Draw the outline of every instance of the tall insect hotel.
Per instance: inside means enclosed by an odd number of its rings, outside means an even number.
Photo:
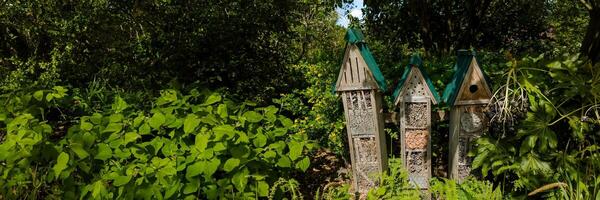
[[[488,120],[485,115],[484,110],[491,98],[492,94],[489,86],[490,82],[488,77],[483,71],[480,64],[477,59],[475,52],[471,52],[464,50],[459,50],[458,55],[457,62],[455,66],[455,73],[452,80],[445,89],[443,97],[445,101],[451,108],[450,114],[449,155],[449,177],[460,182],[471,173],[471,168],[472,158],[466,156],[470,149],[470,143],[482,135],[486,130]]]
[[[387,155],[385,147],[385,137],[383,129],[384,124],[382,111],[382,94],[386,86],[383,77],[375,60],[365,42],[364,37],[360,31],[355,29],[349,29],[345,37],[346,43],[345,53],[341,68],[335,87],[335,91],[342,97],[345,115],[353,173],[353,185],[356,190],[361,193],[365,193],[371,188],[378,185],[378,176],[387,169]]]
[[[431,107],[439,102],[440,98],[431,80],[423,68],[421,57],[415,54],[411,58],[409,63],[406,67],[402,76],[394,93],[394,105],[399,108],[401,140],[401,154],[404,166],[408,170],[410,183],[420,189],[428,189],[432,171],[431,166]]]

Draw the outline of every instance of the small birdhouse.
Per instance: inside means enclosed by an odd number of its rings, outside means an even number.
[[[380,71],[378,66],[366,43],[362,34],[359,30],[349,29],[345,38],[347,42],[346,45],[344,58],[335,87],[335,91],[342,96],[345,115],[353,173],[353,184],[357,191],[361,193],[365,193],[371,188],[378,185],[378,176],[387,169],[387,157],[385,146],[385,137],[383,129],[382,100],[382,93],[386,87],[383,76]]]
[[[459,50],[453,78],[446,88],[443,95],[444,100],[451,108],[450,112],[449,155],[449,177],[461,181],[469,175],[471,171],[471,165],[472,159],[466,156],[470,149],[470,144],[485,132],[487,125],[487,120],[484,113],[484,109],[491,99],[492,93],[490,87],[491,82],[481,68],[481,66],[476,57],[475,52],[471,52],[464,50]]]
[[[394,93],[394,105],[399,108],[400,122],[401,155],[403,160],[404,167],[408,170],[410,182],[416,187],[422,189],[428,189],[431,176],[431,122],[432,104],[436,104],[441,100],[429,77],[423,68],[421,57],[415,54],[411,58],[409,63],[404,70],[402,77]]]

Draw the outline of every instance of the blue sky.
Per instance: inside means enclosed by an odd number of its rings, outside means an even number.
[[[336,23],[337,24],[344,27],[348,27],[349,21],[347,17],[348,14],[358,18],[361,19],[363,18],[361,9],[363,6],[363,0],[354,0],[352,4],[345,5],[341,8],[337,8],[336,10],[338,14],[338,19]]]

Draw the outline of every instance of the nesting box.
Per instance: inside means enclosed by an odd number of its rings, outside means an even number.
[[[443,98],[451,108],[450,112],[449,155],[449,177],[456,180],[461,181],[470,174],[472,159],[467,156],[471,146],[472,141],[478,138],[486,129],[488,120],[484,113],[484,109],[489,102],[492,96],[489,79],[482,69],[474,51],[459,50],[458,53],[457,62],[455,66],[455,73],[452,80],[447,86],[444,92]]]
[[[401,156],[403,160],[404,167],[408,170],[410,182],[416,187],[422,189],[428,189],[431,176],[431,108],[432,104],[436,104],[441,100],[432,82],[423,67],[421,59],[418,55],[413,55],[409,63],[405,68],[402,76],[394,93],[394,105],[399,108],[400,122]]]
[[[383,129],[382,102],[382,93],[386,87],[383,76],[360,31],[355,29],[348,29],[345,39],[347,40],[344,58],[335,87],[335,91],[342,97],[345,115],[353,173],[353,185],[357,192],[364,193],[369,189],[377,185],[378,177],[383,171],[387,169],[387,161],[385,145],[385,137]]]

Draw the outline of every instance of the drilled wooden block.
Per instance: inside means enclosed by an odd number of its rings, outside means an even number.
[[[427,159],[427,151],[417,151],[413,152],[409,151],[406,156],[407,168],[409,174],[409,178],[414,185],[419,188],[428,188],[429,172],[429,167]]]
[[[419,128],[426,128],[427,124],[429,120],[427,113],[430,112],[427,108],[427,103],[407,103],[406,108],[406,122],[408,127]]]
[[[347,125],[349,130],[352,135],[365,135],[372,134],[376,130],[375,123],[375,116],[373,115],[371,93],[370,91],[353,91],[351,92],[347,92],[346,99],[346,105],[348,105],[348,114]]]
[[[426,130],[413,130],[407,129],[406,131],[405,138],[406,148],[411,150],[416,149],[427,149],[428,141],[428,131]]]
[[[376,186],[377,181],[377,177],[379,174],[379,170],[377,150],[377,145],[375,137],[353,138],[355,150],[355,173],[356,171],[355,177],[359,190],[367,189]]]
[[[459,153],[458,160],[458,164],[468,164],[468,152],[469,142],[468,138],[464,137],[459,137],[458,151]]]
[[[484,118],[483,113],[463,113],[461,116],[461,128],[464,133],[469,133],[480,132],[484,126]]]

